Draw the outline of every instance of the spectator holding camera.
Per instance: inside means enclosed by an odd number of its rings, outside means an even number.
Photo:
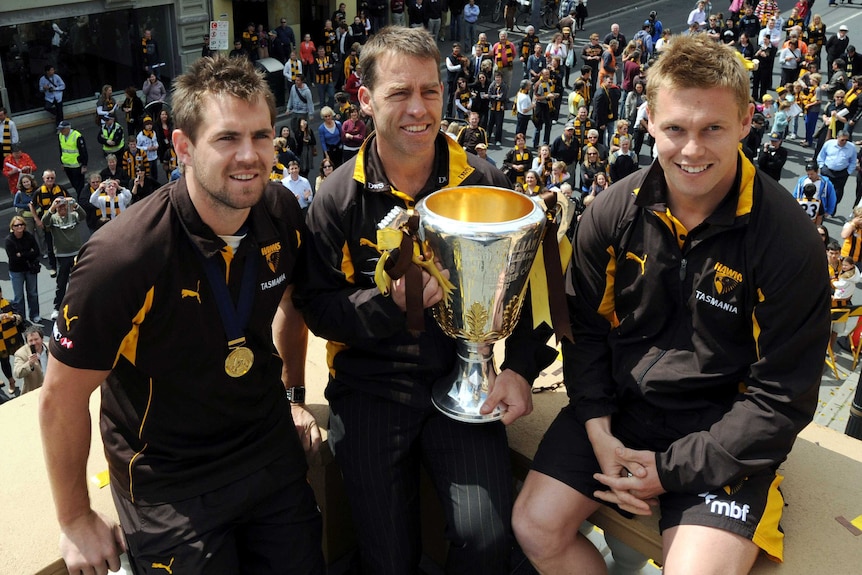
[[[787,150],[782,147],[783,138],[781,133],[777,132],[770,133],[770,140],[763,145],[763,149],[758,158],[758,166],[762,171],[770,176],[776,181],[780,181],[781,177],[781,171],[787,160]]]
[[[62,79],[55,71],[54,66],[49,64],[45,66],[44,74],[39,81],[39,91],[43,93],[45,110],[54,115],[55,121],[59,123],[64,120],[63,105],[63,94],[66,87],[65,83]]]
[[[57,272],[54,305],[51,319],[55,320],[59,314],[59,308],[65,295],[69,278],[75,259],[83,244],[80,231],[78,227],[80,223],[85,223],[87,215],[83,207],[70,197],[57,197],[43,214],[41,220],[46,230],[50,230],[53,237],[53,248],[56,259]]]
[[[142,166],[137,166],[135,170],[135,177],[131,184],[131,203],[137,202],[153,193],[161,184],[149,176]],[[119,182],[117,187],[122,188]]]
[[[43,340],[42,327],[38,325],[32,325],[24,332],[26,343],[17,350],[14,355],[13,372],[14,378],[23,379],[22,393],[27,393],[41,387],[43,382],[48,360],[48,349]]]
[[[91,204],[97,208],[97,214],[99,218],[99,227],[100,227],[120,216],[132,203],[132,192],[125,188],[121,188],[117,180],[111,180],[109,179],[101,183],[96,191],[92,193],[89,199]],[[138,182],[139,178],[147,178],[140,174],[144,173],[139,171],[135,181]]]

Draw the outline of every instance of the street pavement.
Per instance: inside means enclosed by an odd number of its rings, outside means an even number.
[[[576,45],[580,62],[580,48],[587,43],[590,32],[597,32],[603,37],[610,29],[611,24],[617,22],[626,38],[631,38],[652,10],[656,10],[665,27],[677,31],[684,30],[687,17],[695,3],[664,0],[632,2],[624,0],[594,0],[587,5],[591,15],[587,19],[584,32],[576,33]],[[44,168],[56,169],[59,184],[67,185],[68,181],[60,165],[57,138],[53,124],[21,130],[21,140],[25,151],[31,155],[37,165],[39,176]],[[821,14],[830,34],[841,24],[848,25],[852,45],[854,38],[862,45],[862,6],[854,4],[829,7],[818,3],[816,12]],[[96,138],[97,129],[91,112],[70,119],[74,128],[82,132],[87,143],[91,170],[101,170],[104,166],[103,155]],[[797,178],[804,173],[804,164],[810,157],[812,151],[801,148],[797,142],[787,141],[783,144],[788,151],[788,159],[782,174],[781,182],[787,189],[792,189]],[[840,350],[838,356],[841,373],[838,378],[828,369],[824,369],[822,400],[824,404],[830,401],[850,371],[851,357]],[[832,237],[838,237],[841,226],[852,209],[856,180],[854,176],[848,182],[844,199],[840,204],[835,218],[827,218],[825,224]],[[44,268],[39,279],[42,317],[50,317],[55,283]],[[504,125],[504,147],[491,146],[488,155],[500,166],[514,134],[514,119],[507,115]],[[490,22],[490,10],[484,10],[477,25],[477,33],[485,32],[493,44],[504,25],[502,20],[497,23]],[[0,221],[7,222],[13,213],[6,178],[0,178]],[[0,282],[7,297],[12,294],[4,251],[0,256]],[[552,139],[561,133],[566,118],[564,113],[552,130]],[[440,43],[441,54],[450,54],[451,43],[446,29],[447,41]],[[539,35],[543,43],[550,41],[553,31],[541,30]],[[510,39],[517,44],[523,35],[518,32],[509,32]],[[647,153],[650,148],[644,147],[642,155],[642,165],[648,161]],[[517,65],[512,78],[520,78],[521,71]],[[286,122],[283,115],[277,119],[277,127]],[[528,130],[528,143],[532,136],[532,126]],[[316,166],[310,174],[317,175]],[[773,84],[778,85],[778,73]],[[838,414],[836,421],[846,416]],[[320,122],[316,118],[313,127]],[[800,134],[805,130],[800,126]],[[486,2],[479,2],[484,7]]]

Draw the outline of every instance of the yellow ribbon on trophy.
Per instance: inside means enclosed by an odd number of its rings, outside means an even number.
[[[373,245],[366,240],[359,240],[364,245],[372,245],[381,255],[375,268],[374,281],[381,294],[389,296],[392,280],[405,276],[406,283],[408,327],[413,330],[421,331],[424,327],[422,319],[422,291],[421,276],[414,276],[410,271],[410,264],[414,264],[436,279],[443,291],[444,302],[448,304],[455,287],[436,267],[434,254],[429,251],[423,254],[422,246],[416,233],[418,226],[418,217],[414,215],[409,218],[408,223],[398,229],[387,227],[378,230],[376,235],[377,243]],[[399,250],[396,260],[392,260],[391,253],[395,249]]]
[[[381,255],[375,269],[374,281],[380,291],[384,296],[390,293],[392,279],[386,270],[386,264],[390,258],[391,250],[399,248],[406,232],[390,228],[385,228],[377,231],[377,242],[376,246]],[[426,253],[424,258],[421,252],[419,242],[413,241],[411,263],[415,264],[422,268],[438,281],[443,290],[446,303],[451,302],[451,295],[455,287],[440,271],[434,263],[435,259],[433,253]]]

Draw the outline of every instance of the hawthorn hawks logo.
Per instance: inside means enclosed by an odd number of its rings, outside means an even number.
[[[742,274],[734,270],[723,264],[717,262],[714,267],[715,275],[714,284],[717,294],[724,295],[734,290],[743,281]]]
[[[281,246],[280,242],[277,242],[261,248],[261,253],[265,259],[270,270],[275,274],[279,266]]]

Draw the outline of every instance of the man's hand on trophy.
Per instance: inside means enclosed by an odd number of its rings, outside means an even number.
[[[528,415],[532,412],[532,396],[529,382],[523,377],[510,369],[506,369],[496,376],[486,400],[480,409],[480,414],[489,414],[496,406],[500,405],[503,411],[502,422],[506,425],[511,424],[521,416]]]
[[[436,278],[423,269],[421,273],[422,283],[422,289],[423,309],[430,307],[441,301],[444,296],[444,290]],[[392,283],[391,297],[396,304],[402,311],[406,311],[406,286],[407,274]],[[449,271],[443,269],[439,262],[434,261],[442,276],[448,280],[449,276]]]

